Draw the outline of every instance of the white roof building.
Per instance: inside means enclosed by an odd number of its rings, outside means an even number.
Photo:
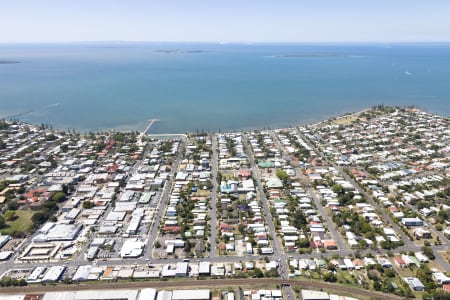
[[[73,281],[84,281],[88,280],[89,275],[91,271],[92,267],[91,265],[85,265],[79,267],[72,278]]]
[[[70,241],[75,239],[81,230],[83,225],[79,224],[60,224],[48,223],[53,225],[45,226],[40,230],[47,230],[47,232],[38,235],[32,240],[36,242],[61,241]]]
[[[77,291],[74,300],[90,300],[94,299],[99,300],[124,300],[122,299],[131,300],[136,300],[138,295],[139,290],[129,290],[115,289],[110,290],[95,290]]]
[[[157,290],[152,288],[145,288],[140,291],[139,296],[137,299],[138,300],[155,300],[157,292]]]
[[[330,298],[328,294],[328,293],[320,291],[310,290],[301,290],[302,299],[305,300],[329,300]]]
[[[53,266],[48,270],[42,279],[42,282],[55,282],[59,280],[64,271],[65,271],[66,267],[62,266]]]
[[[188,263],[186,262],[180,262],[176,264],[176,277],[186,277],[188,273]]]
[[[163,290],[158,292],[156,300],[171,300],[172,298],[172,291],[167,291]]]
[[[204,261],[199,263],[199,275],[209,275],[210,273],[210,262],[206,261]]]
[[[144,242],[140,241],[136,238],[132,239],[126,239],[120,251],[120,256],[123,258],[133,258],[138,257],[142,255],[145,244]]]
[[[46,271],[46,267],[41,266],[37,266],[28,277],[26,281],[29,283],[41,282],[40,278],[45,271]]]
[[[210,298],[210,290],[206,289],[198,289],[194,290],[174,290],[172,294],[172,300],[209,300]]]

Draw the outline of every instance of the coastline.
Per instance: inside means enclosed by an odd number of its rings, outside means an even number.
[[[218,130],[204,129],[193,131],[165,132],[152,132],[152,128],[157,127],[159,123],[165,121],[157,118],[147,120],[144,122],[139,120],[138,124],[145,124],[145,126],[132,126],[120,125],[106,129],[97,130],[93,129],[78,130],[70,127],[68,129],[84,134],[91,132],[95,133],[112,131],[119,132],[129,132],[136,131],[143,135],[161,137],[166,137],[185,136],[188,134],[193,134],[203,132],[211,134],[216,133],[223,133],[242,132],[272,130],[281,130],[301,126],[308,126],[315,127],[325,123],[342,120],[342,119],[355,117],[372,109],[379,106],[385,106],[381,104],[377,104],[354,112],[345,112],[339,115],[321,118],[317,121],[313,122],[293,122],[293,124],[288,126],[275,126],[276,123],[257,126],[245,127],[234,129],[220,129]],[[32,123],[19,119],[20,122],[26,123],[37,126],[43,124],[60,131],[65,131],[65,129],[54,125],[54,124],[42,122]],[[0,117],[0,119],[13,119],[34,112],[33,110],[14,114],[7,117]],[[413,107],[423,111],[427,111],[410,105],[408,106],[392,106],[395,107],[402,107],[400,108]]]

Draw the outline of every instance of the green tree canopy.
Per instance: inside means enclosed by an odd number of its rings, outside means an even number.
[[[32,220],[33,224],[38,225],[43,224],[46,220],[47,222],[48,217],[49,217],[47,213],[43,212],[37,212],[32,216]]]
[[[51,197],[52,201],[60,203],[66,200],[66,194],[62,192],[57,192]]]
[[[283,183],[287,182],[287,181],[289,178],[288,174],[283,170],[279,169],[276,171],[276,175],[282,182],[283,180]]]
[[[85,209],[89,209],[94,207],[96,205],[91,201],[84,201],[82,205],[83,208]]]
[[[6,219],[6,220],[10,221],[14,220],[16,214],[14,210],[7,210],[6,212],[5,210],[4,216]]]

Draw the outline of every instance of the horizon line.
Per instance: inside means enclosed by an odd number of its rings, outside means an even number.
[[[116,43],[155,44],[159,43],[164,44],[169,44],[173,43],[182,44],[217,44],[221,45],[238,44],[246,45],[259,44],[450,44],[450,41],[162,41],[128,40],[87,40],[85,41],[5,41],[7,42],[0,41],[0,45],[21,44],[73,44],[96,43]]]

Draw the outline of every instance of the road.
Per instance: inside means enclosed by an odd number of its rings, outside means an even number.
[[[289,268],[286,255],[284,252],[284,248],[281,243],[277,235],[268,203],[267,199],[262,186],[259,169],[255,163],[253,154],[249,144],[247,136],[243,135],[242,141],[245,149],[245,152],[248,158],[256,184],[259,196],[263,207],[264,213],[265,221],[269,229],[270,234],[272,238],[272,245],[274,252],[273,258],[278,261],[279,267],[278,265],[279,274],[282,279],[289,279]],[[295,295],[291,287],[289,286],[284,287],[284,292],[288,299],[294,299]]]
[[[272,239],[272,246],[275,253],[283,253],[283,248],[280,243],[279,239],[277,238],[276,231],[274,225],[272,216],[269,208],[267,199],[263,189],[260,176],[260,172],[254,160],[248,140],[247,136],[244,135],[242,139],[246,154],[248,158],[253,175],[256,182],[256,186],[263,208],[265,221]]]
[[[184,140],[181,140],[180,145],[178,148],[177,156],[167,180],[164,185],[163,190],[160,196],[157,213],[154,215],[154,219],[152,223],[148,234],[146,246],[146,250],[144,256],[145,259],[151,259],[153,250],[154,242],[158,234],[159,229],[162,217],[164,215],[166,207],[172,187],[173,183],[173,178],[182,158],[181,156],[182,150],[184,146]]]
[[[301,181],[303,187],[308,194],[314,201],[314,203],[320,214],[320,215],[327,225],[328,229],[337,245],[341,256],[348,256],[351,252],[348,246],[343,240],[341,236],[337,230],[335,225],[328,214],[323,207],[321,203],[321,199],[319,199],[316,193],[309,183],[309,179],[304,176],[300,168],[295,168],[296,176]],[[286,161],[292,161],[293,157],[287,154],[284,147],[281,144],[279,140],[277,135],[271,130],[272,138],[276,144],[278,149],[282,154],[283,159]]]
[[[211,171],[212,177],[211,181],[213,186],[211,193],[211,212],[210,219],[211,217],[210,228],[210,249],[209,254],[210,258],[217,258],[217,244],[216,240],[217,234],[217,191],[218,184],[217,182],[218,162],[217,143],[217,139],[216,135],[212,135],[212,160]]]

